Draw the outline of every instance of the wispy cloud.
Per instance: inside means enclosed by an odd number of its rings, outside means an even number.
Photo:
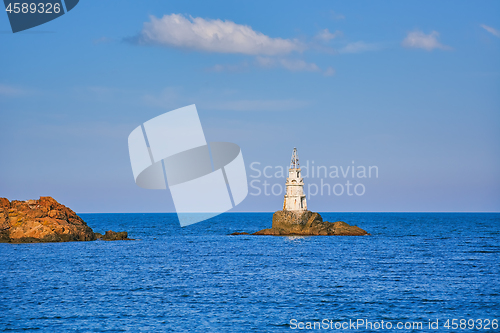
[[[89,86],[85,88],[85,89],[92,93],[100,95],[110,94],[116,92],[120,91],[119,90],[115,88],[104,86]]]
[[[277,63],[275,58],[258,56],[257,58],[256,56],[256,62],[259,67],[266,67],[271,68],[269,67],[274,67],[276,64]]]
[[[345,16],[342,14],[340,14],[332,10],[331,12],[330,10],[330,15],[331,19],[336,20],[341,20],[345,19]]]
[[[323,29],[325,30],[321,30],[315,37],[316,39],[324,41],[329,41],[334,38],[342,36],[343,34],[341,31],[337,30],[333,33],[332,33],[327,29]]]
[[[281,68],[293,72],[321,72],[326,76],[331,76],[335,74],[335,70],[329,66],[324,72],[317,64],[300,59],[295,59],[275,57],[257,56],[252,64],[245,61],[239,64],[228,64],[224,65],[220,64],[207,68],[206,71],[217,72],[240,72],[248,69],[252,66],[263,68]]]
[[[94,39],[93,42],[95,44],[104,44],[113,42],[113,39],[108,37],[100,37],[102,38]]]
[[[143,100],[147,106],[159,107],[164,108],[173,108],[184,103],[188,102],[181,94],[179,88],[175,87],[166,87],[158,94],[152,94],[150,93],[143,95]]]
[[[207,72],[241,72],[248,69],[250,64],[246,61],[236,64],[217,64],[206,69]]]
[[[13,86],[0,84],[0,96],[15,97],[21,96],[27,94],[28,92],[27,90],[16,87]]]
[[[268,68],[275,67],[281,67],[286,69],[290,71],[299,72],[305,71],[308,72],[319,72],[320,68],[314,63],[309,63],[303,60],[299,59],[275,58],[258,56],[256,59],[256,64],[260,67]]]
[[[362,41],[360,41],[356,42],[350,43],[343,47],[337,52],[342,53],[359,53],[369,51],[373,51],[379,49],[379,46],[376,44],[366,43]]]
[[[286,69],[292,71],[302,71],[315,72],[320,70],[318,66],[314,63],[309,63],[303,60],[287,59],[279,59],[279,64]]]
[[[500,37],[500,31],[492,27],[482,24],[480,26],[490,33],[497,37]]]
[[[335,75],[336,71],[331,67],[329,67],[324,71],[323,75],[326,76],[331,76]]]
[[[167,87],[156,93],[150,93],[143,95],[143,102],[150,107],[156,107],[168,109],[174,109],[183,105],[196,103],[201,108],[209,110],[230,111],[284,111],[302,108],[310,105],[310,102],[296,99],[265,99],[257,98],[253,99],[241,96],[238,98],[239,93],[234,91],[220,91],[214,90],[204,91],[200,91],[187,95],[178,87]]]
[[[422,31],[417,30],[409,32],[406,37],[401,44],[403,47],[410,48],[415,48],[424,49],[428,51],[432,51],[434,49],[450,50],[451,47],[441,44],[438,40],[439,34],[437,31],[433,31],[427,35],[422,32]]]
[[[292,99],[286,99],[284,100],[238,100],[218,102],[210,102],[202,103],[206,109],[210,109],[226,111],[286,111],[288,110],[299,109],[307,106],[311,104],[307,101]]]
[[[150,21],[144,23],[143,28],[138,36],[128,40],[141,44],[153,44],[179,48],[221,53],[236,53],[252,55],[270,55],[287,54],[294,51],[302,51],[305,47],[299,40],[295,39],[272,38],[260,32],[253,30],[250,26],[237,24],[231,21],[223,21],[219,19],[187,18],[179,14],[171,14],[158,18],[150,15]]]

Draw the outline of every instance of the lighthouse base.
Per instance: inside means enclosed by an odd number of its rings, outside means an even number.
[[[254,235],[292,236],[298,235],[307,236],[322,235],[327,236],[331,235],[346,236],[354,236],[371,235],[364,230],[356,226],[352,226],[342,221],[333,222],[328,222],[324,221],[319,213],[308,211],[288,211],[282,210],[274,213],[273,217],[272,228],[259,231],[253,234]]]

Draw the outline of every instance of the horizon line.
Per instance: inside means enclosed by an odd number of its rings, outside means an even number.
[[[500,213],[500,211],[318,211],[318,213]],[[177,214],[177,212],[77,212],[77,214]],[[250,213],[274,213],[277,211],[247,211],[243,212],[223,212],[218,215],[225,214]],[[187,213],[190,214],[207,214],[205,213]]]

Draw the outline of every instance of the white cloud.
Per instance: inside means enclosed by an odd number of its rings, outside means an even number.
[[[317,39],[325,41],[328,41],[337,37],[342,36],[342,32],[338,30],[333,33],[332,33],[327,29],[323,29],[325,30],[321,30],[315,37]]]
[[[497,37],[500,37],[500,31],[496,29],[495,29],[492,27],[482,24],[481,25],[482,29],[483,28],[490,33]]]
[[[350,43],[345,46],[339,50],[339,53],[359,53],[369,51],[377,50],[378,46],[375,44],[369,44],[361,41],[357,41],[359,42]]]
[[[335,75],[335,71],[336,73],[335,69],[331,68],[333,67],[328,67],[323,74],[325,76],[331,76]]]
[[[403,47],[410,48],[419,48],[424,49],[428,51],[435,49],[449,50],[451,48],[442,44],[438,41],[439,34],[436,30],[427,35],[420,31],[416,30],[415,31],[409,32],[405,39],[401,43]]]
[[[145,22],[142,30],[136,40],[140,44],[155,44],[180,48],[192,49],[210,52],[227,53],[237,53],[253,55],[270,55],[285,54],[295,51],[301,51],[306,47],[296,39],[272,38],[259,32],[253,30],[250,26],[242,25],[229,21],[223,21],[219,19],[213,20],[207,20],[199,17],[195,18],[190,17],[189,19],[179,14],[172,14],[170,15],[164,15],[161,19],[150,15],[150,22]]]

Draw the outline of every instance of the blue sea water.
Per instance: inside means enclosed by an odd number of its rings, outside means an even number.
[[[400,331],[416,332],[499,331],[490,325],[490,330],[476,330],[486,320],[500,319],[500,213],[322,213],[324,220],[342,220],[367,230],[372,236],[350,237],[306,237],[228,236],[235,231],[253,232],[271,226],[272,213],[227,213],[197,224],[180,229],[175,214],[80,214],[95,231],[126,231],[137,241],[107,241],[30,244],[0,244],[0,331],[77,332],[272,332],[295,331],[299,324],[329,322],[328,331],[344,332],[397,331],[396,323],[422,322],[424,326]],[[476,329],[445,328],[446,319],[466,319]],[[366,326],[335,329],[336,325],[359,320],[371,321],[373,330]],[[393,329],[375,329],[373,325],[382,321],[393,324]],[[428,321],[438,321],[438,329],[428,329]]]

